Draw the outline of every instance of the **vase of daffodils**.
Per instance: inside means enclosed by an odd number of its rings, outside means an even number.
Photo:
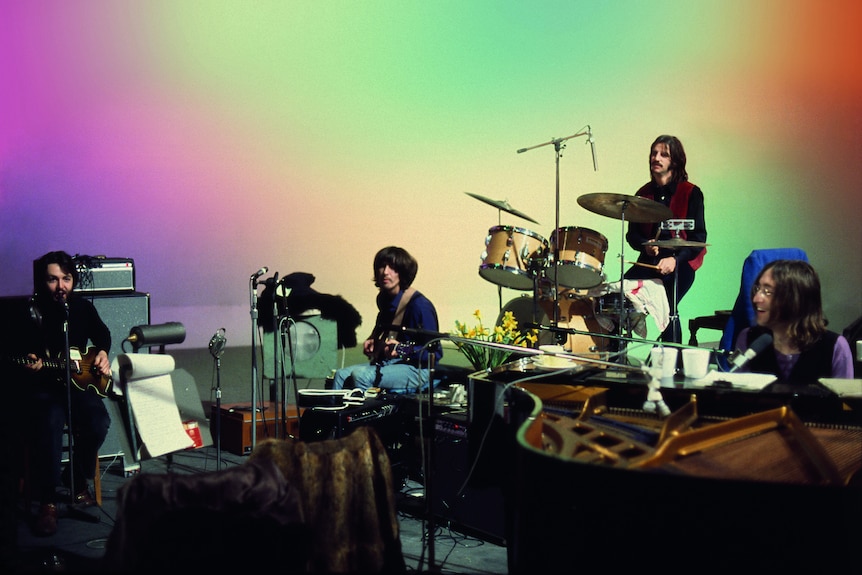
[[[452,335],[465,339],[524,347],[533,346],[537,340],[537,330],[533,329],[523,332],[518,329],[518,322],[511,310],[505,312],[499,325],[491,327],[485,326],[482,320],[481,312],[477,309],[473,314],[477,323],[472,328],[456,320],[455,324],[456,330]],[[484,370],[502,365],[510,360],[513,352],[508,350],[479,345],[472,345],[468,342],[456,341],[456,345],[476,370]]]

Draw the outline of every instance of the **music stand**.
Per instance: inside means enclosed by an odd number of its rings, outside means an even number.
[[[166,344],[183,343],[187,334],[184,325],[179,322],[168,322],[163,324],[149,325],[140,325],[132,327],[126,340],[132,345],[133,353],[138,353],[141,347],[159,347],[159,353],[164,354]],[[127,423],[129,427],[129,439],[132,453],[132,457],[135,461],[139,460],[136,432],[131,403],[126,395],[124,395]],[[123,394],[127,394],[126,389]]]

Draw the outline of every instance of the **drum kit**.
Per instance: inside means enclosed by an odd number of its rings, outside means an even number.
[[[571,353],[597,357],[619,349],[630,334],[635,311],[620,289],[618,301],[613,301],[617,294],[608,294],[600,298],[589,297],[589,292],[607,282],[604,265],[608,244],[607,238],[599,232],[585,227],[559,226],[553,231],[549,240],[529,229],[506,225],[497,225],[489,229],[479,268],[479,276],[500,287],[533,292],[533,298],[519,296],[501,308],[500,318],[510,310],[519,322],[543,326],[547,322],[553,322],[549,331],[540,330],[539,343],[560,343]],[[579,196],[578,204],[594,213],[620,220],[622,246],[625,241],[625,223],[660,223],[673,217],[672,210],[658,202],[638,196],[607,193],[592,193]],[[472,197],[507,213],[538,223],[506,202],[468,193]],[[686,247],[704,247],[708,244],[675,238],[653,242],[658,246],[674,250]],[[626,262],[621,259],[620,279]],[[611,335],[618,330],[619,336]]]

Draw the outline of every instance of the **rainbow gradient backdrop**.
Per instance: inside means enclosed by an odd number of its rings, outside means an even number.
[[[803,247],[821,274],[826,312],[838,332],[862,314],[862,40],[862,4],[854,0],[771,0],[445,1],[3,0],[0,4],[0,225],[3,270],[0,296],[31,293],[31,261],[49,250],[135,259],[138,290],[151,293],[151,323],[179,321],[187,326],[186,347],[205,347],[215,329],[225,327],[229,346],[251,343],[250,275],[263,265],[282,274],[312,272],[318,292],[342,295],[363,314],[360,340],[372,329],[375,313],[371,263],[377,248],[393,244],[408,248],[421,262],[416,286],[436,303],[443,332],[478,309],[491,320],[502,304],[525,293],[494,285],[477,275],[487,234],[492,225],[516,225],[549,239],[557,225],[585,227],[608,237],[607,281],[619,280],[621,261],[637,255],[621,242],[622,222],[588,211],[576,202],[580,195],[596,192],[631,194],[648,179],[648,146],[659,133],[676,134],[687,147],[689,176],[706,194],[709,254],[680,310],[682,321],[733,307],[743,259],[755,248]],[[594,170],[587,138],[570,138],[557,161],[553,145],[515,152],[583,131],[589,124],[595,137],[598,170]],[[540,222],[535,224],[468,197],[467,192],[505,201]]]

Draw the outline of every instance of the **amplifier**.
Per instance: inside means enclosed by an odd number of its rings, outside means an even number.
[[[305,441],[313,441],[339,438],[347,435],[361,425],[373,425],[385,443],[387,434],[397,422],[392,416],[398,412],[396,403],[390,400],[366,398],[362,405],[352,406],[347,406],[342,409],[323,408],[319,407],[307,408],[303,413],[300,419],[300,440]]]
[[[251,438],[251,427],[252,411],[250,403],[233,403],[231,404],[222,404],[219,411],[221,428],[219,435],[221,441],[220,445],[222,449],[236,455],[249,455],[253,449]],[[276,420],[281,417],[280,403],[277,407],[273,402],[263,402],[263,409],[258,408],[255,416],[256,432],[256,442],[267,438],[276,437]],[[289,403],[286,407],[287,420],[285,423],[287,435],[295,436],[297,432],[297,408]],[[216,408],[213,404],[210,422],[210,426],[215,433]]]
[[[78,257],[76,261],[79,275],[79,283],[76,287],[77,292],[114,292],[135,291],[135,268],[133,259],[127,258],[106,258],[102,257],[84,258]]]
[[[452,524],[456,529],[495,543],[505,543],[505,504],[503,494],[503,486],[506,474],[512,473],[511,468],[502,471],[496,481],[483,484],[471,480],[477,474],[488,474],[481,458],[477,462],[471,451],[468,437],[471,425],[465,412],[440,415],[435,422],[436,436],[433,445],[433,464],[429,473],[432,495],[431,509],[436,517]],[[511,461],[511,454],[505,454],[506,461]]]

